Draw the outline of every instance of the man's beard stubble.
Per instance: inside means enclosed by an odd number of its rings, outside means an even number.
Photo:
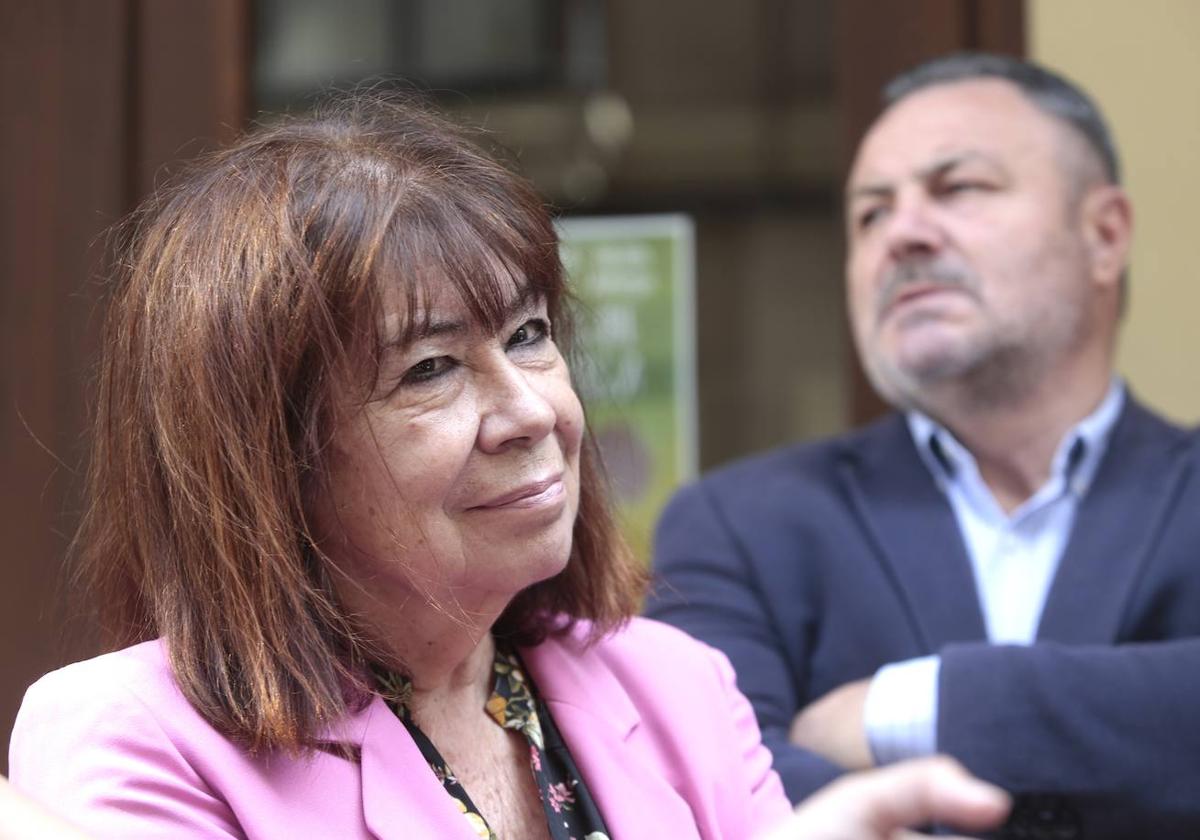
[[[873,387],[884,400],[899,410],[917,410],[935,417],[947,399],[974,410],[986,410],[1012,404],[1028,395],[1037,380],[1037,362],[1027,342],[1007,341],[993,332],[984,335],[976,334],[969,345],[952,354],[944,354],[915,369],[902,369],[876,349],[864,348],[864,369]],[[917,283],[937,288],[961,290],[982,304],[979,281],[975,274],[942,258],[917,255],[896,263],[884,279],[875,312],[874,331],[868,342],[875,338],[895,301],[910,286]]]

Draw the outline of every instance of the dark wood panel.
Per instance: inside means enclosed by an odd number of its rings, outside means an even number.
[[[135,24],[138,59],[135,81],[136,101],[136,187],[145,195],[173,161],[190,158],[236,136],[248,117],[250,94],[249,65],[250,0],[207,0],[203,4],[187,0],[140,0]]]
[[[86,453],[86,397],[96,352],[106,231],[135,205],[162,164],[199,148],[188,139],[224,140],[246,120],[248,0],[193,3],[182,0],[42,0],[4,3],[4,24],[0,29],[1,88],[5,118],[0,129],[0,343],[0,540],[6,552],[0,575],[0,770],[7,771],[7,736],[24,687],[38,675],[86,651],[86,625],[69,621],[63,561],[78,514],[82,462]]]
[[[0,213],[0,348],[4,361],[0,382],[0,542],[5,548],[0,601],[0,761],[7,762],[7,736],[24,687],[46,669],[59,664],[77,650],[66,638],[63,562],[77,507],[85,403],[83,383],[94,346],[93,314],[101,232],[127,208],[128,196],[119,161],[124,140],[124,68],[126,3],[121,0],[62,1],[8,4],[3,35],[5,124],[0,136],[0,181],[5,185]]]
[[[973,48],[1022,56],[1026,55],[1026,10],[1025,3],[1018,0],[973,0]]]

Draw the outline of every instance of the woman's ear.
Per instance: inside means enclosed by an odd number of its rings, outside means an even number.
[[[1080,218],[1091,267],[1093,281],[1099,286],[1117,288],[1127,268],[1132,235],[1132,207],[1126,192],[1119,185],[1105,184],[1091,189],[1083,199]]]

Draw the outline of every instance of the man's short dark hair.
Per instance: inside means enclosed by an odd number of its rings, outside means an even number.
[[[913,93],[929,87],[963,81],[995,78],[1011,82],[1037,107],[1049,115],[1065,122],[1074,128],[1098,156],[1108,180],[1116,185],[1120,179],[1120,163],[1110,130],[1101,112],[1093,100],[1077,86],[1060,75],[1037,64],[1011,56],[977,52],[962,52],[930,60],[896,76],[883,88],[882,95],[885,106],[890,106]]]

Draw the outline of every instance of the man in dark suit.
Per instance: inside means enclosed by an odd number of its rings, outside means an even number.
[[[1007,837],[1200,838],[1200,456],[1195,438],[1139,406],[1112,371],[1131,231],[1131,213],[1109,132],[1092,101],[1069,82],[1030,63],[989,55],[959,55],[925,64],[899,77],[885,90],[886,107],[859,147],[846,192],[848,298],[855,342],[874,386],[898,412],[844,437],[769,453],[720,470],[678,493],[659,523],[655,562],[659,580],[647,614],[678,625],[729,654],[791,796],[797,801],[842,772],[935,752],[949,753],[981,777],[1019,794]]]

